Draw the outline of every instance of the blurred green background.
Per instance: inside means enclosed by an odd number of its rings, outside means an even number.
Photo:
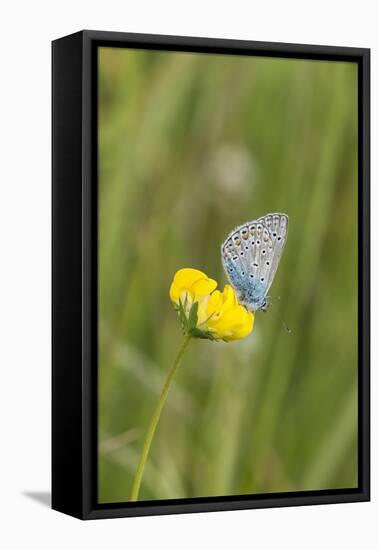
[[[286,333],[273,307],[266,314],[257,312],[254,332],[243,341],[225,344],[206,341],[192,341],[169,395],[153,444],[142,484],[140,500],[356,487],[357,483],[357,65],[350,63],[145,51],[101,47],[99,59],[99,502],[128,501],[144,435],[164,380],[183,338],[177,316],[167,295],[175,270],[190,266],[204,271],[223,287],[226,282],[220,259],[220,243],[235,226],[269,212],[282,211],[289,215],[289,238],[270,294],[293,333]]]

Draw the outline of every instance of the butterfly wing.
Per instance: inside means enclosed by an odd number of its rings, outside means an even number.
[[[267,292],[271,286],[276,273],[283,250],[286,242],[288,230],[288,215],[281,213],[271,213],[258,220],[263,223],[269,232],[272,244],[271,252],[269,260],[270,262],[269,268],[267,274]]]
[[[265,306],[267,293],[273,281],[286,240],[288,224],[288,217],[284,214],[273,213],[242,225],[232,231],[222,245],[221,249],[223,266],[230,281],[236,292],[239,302],[248,309],[255,311]]]

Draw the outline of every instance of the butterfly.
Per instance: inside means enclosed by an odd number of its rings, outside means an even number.
[[[281,213],[270,213],[260,218],[243,224],[232,231],[221,246],[222,261],[224,269],[236,293],[238,301],[250,311],[267,310],[268,304],[266,296],[275,276],[286,241],[288,229],[288,215]]]

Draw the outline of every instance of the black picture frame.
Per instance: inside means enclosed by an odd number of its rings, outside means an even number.
[[[370,50],[361,48],[277,43],[93,31],[86,30],[55,40],[52,44],[52,139],[53,227],[52,276],[52,508],[81,519],[88,519],[227,510],[365,501],[370,499],[370,260]],[[304,492],[150,501],[104,505],[97,502],[97,50],[99,46],[107,46],[159,50],[215,53],[323,60],[349,61],[357,63],[359,87],[358,192],[359,272],[358,395],[358,487],[351,489],[308,491]]]

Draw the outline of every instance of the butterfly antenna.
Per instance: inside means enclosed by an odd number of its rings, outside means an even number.
[[[293,332],[291,330],[285,322],[280,312],[273,302],[272,303],[271,301],[270,306],[272,306],[278,315],[281,321],[283,326],[288,333],[289,333]]]

